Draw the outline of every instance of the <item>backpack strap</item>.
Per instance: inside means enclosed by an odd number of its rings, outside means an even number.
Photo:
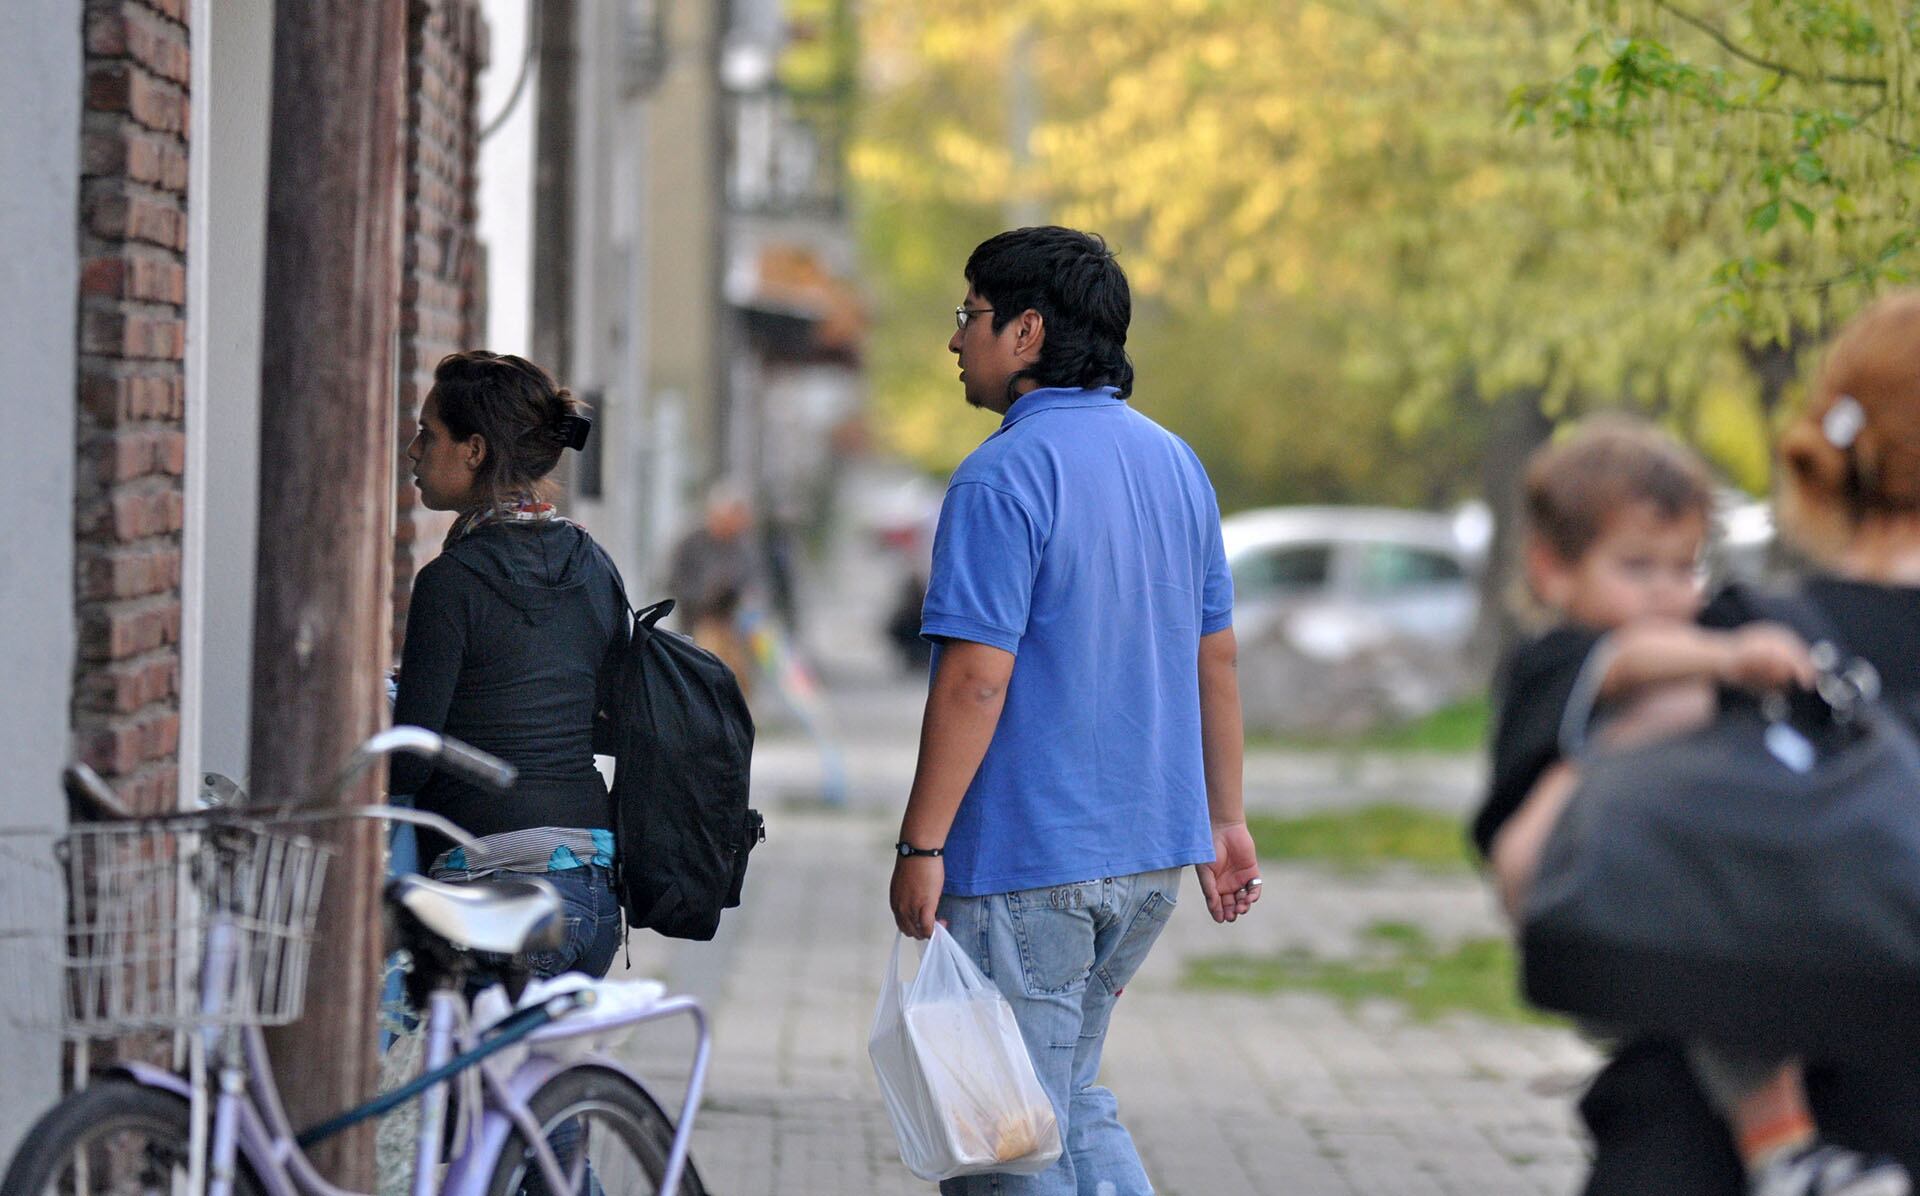
[[[633,614],[637,626],[642,626],[651,630],[657,622],[673,611],[676,605],[675,599],[667,598],[658,601],[646,607],[634,609]]]

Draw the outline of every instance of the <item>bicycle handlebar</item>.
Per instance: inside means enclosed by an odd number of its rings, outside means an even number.
[[[505,793],[517,779],[517,769],[496,757],[453,738],[417,726],[401,725],[382,730],[360,744],[319,800],[298,801],[277,807],[283,813],[304,809],[334,809],[342,796],[371,766],[395,751],[417,756],[495,793]],[[144,817],[129,809],[99,775],[84,763],[76,762],[64,769],[63,780],[76,821],[117,821],[140,820]],[[428,813],[374,806],[384,816],[429,827],[459,842],[470,842],[472,837],[453,824]],[[259,813],[273,807],[218,808],[186,814],[174,810],[150,817],[169,820],[184,817],[216,820]],[[354,810],[339,810],[340,814],[351,816]]]
[[[417,726],[403,724],[385,729],[366,740],[354,753],[328,792],[328,804],[341,795],[369,768],[382,757],[398,751],[413,755],[447,769],[495,793],[504,793],[518,776],[515,768],[493,756],[458,740]]]

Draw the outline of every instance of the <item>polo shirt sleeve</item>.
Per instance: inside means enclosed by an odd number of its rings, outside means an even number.
[[[1203,583],[1201,609],[1201,635],[1209,635],[1231,627],[1234,596],[1232,577],[1225,554],[1217,501],[1212,504],[1212,517],[1209,527],[1206,570]]]
[[[935,537],[931,571],[923,611],[921,633],[927,639],[950,638],[980,643],[1015,654],[1025,632],[1040,558],[1041,538],[1030,512],[1013,496],[982,482],[961,482],[950,487],[943,503]]]

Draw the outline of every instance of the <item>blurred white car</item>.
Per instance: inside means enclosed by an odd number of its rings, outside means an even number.
[[[1473,630],[1478,609],[1478,576],[1492,528],[1484,507],[1475,504],[1452,514],[1370,507],[1275,507],[1241,512],[1222,520],[1224,547],[1234,579],[1236,637],[1246,644],[1281,637],[1305,656],[1333,662],[1396,641],[1445,653],[1462,647]]]

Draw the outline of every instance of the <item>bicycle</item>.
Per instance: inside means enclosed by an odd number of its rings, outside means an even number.
[[[132,1191],[257,1196],[348,1196],[322,1178],[306,1152],[342,1130],[420,1100],[410,1196],[515,1196],[519,1194],[706,1196],[688,1149],[709,1061],[712,1034],[700,1003],[651,981],[593,981],[577,975],[532,982],[522,957],[560,944],[566,926],[556,891],[538,878],[452,886],[411,875],[386,886],[389,922],[412,961],[408,992],[424,1010],[425,1059],[418,1077],[302,1132],[290,1125],[268,1057],[262,1029],[299,1019],[329,848],[300,832],[310,824],[341,817],[385,818],[425,826],[464,844],[472,837],[434,814],[399,808],[239,807],[130,819],[100,778],[78,765],[67,771],[70,796],[106,819],[75,823],[56,849],[67,880],[70,913],[56,945],[63,962],[63,1030],[71,1039],[164,1030],[188,1036],[190,1066],[175,1070],[122,1060],[55,1106],[29,1131],[0,1184],[0,1196]],[[696,1045],[677,1127],[639,1079],[603,1051],[602,1040],[644,1024],[679,1017],[692,1021]],[[512,784],[513,768],[471,747],[416,727],[394,727],[361,744],[331,789],[329,806],[376,760],[396,750],[419,755],[499,793]],[[465,994],[472,983],[493,978],[514,1001],[501,1017],[475,1019]],[[448,1118],[456,1084],[464,1088],[451,1132]]]

